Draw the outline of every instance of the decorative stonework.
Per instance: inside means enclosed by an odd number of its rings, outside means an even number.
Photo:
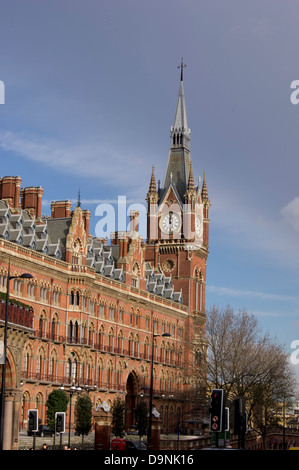
[[[162,268],[164,272],[171,273],[174,269],[176,265],[176,263],[175,259],[171,258],[170,260],[170,258],[163,261]]]

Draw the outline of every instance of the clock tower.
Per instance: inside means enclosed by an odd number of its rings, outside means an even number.
[[[146,260],[157,273],[162,273],[167,277],[171,277],[176,291],[182,291],[182,301],[188,308],[188,313],[192,315],[204,315],[205,307],[206,266],[208,254],[209,222],[209,200],[205,172],[202,183],[195,184],[190,149],[190,129],[188,128],[183,78],[184,64],[180,64],[181,71],[179,91],[174,123],[171,128],[170,139],[170,146],[163,186],[156,184],[155,172],[153,167],[146,199],[147,203],[147,231]]]

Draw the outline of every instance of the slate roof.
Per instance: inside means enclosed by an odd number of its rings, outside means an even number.
[[[146,266],[146,290],[156,295],[159,295],[163,297],[176,302],[181,303],[183,302],[182,292],[175,292],[171,276],[165,276],[164,273],[157,273],[153,268],[152,269],[148,263]]]
[[[57,231],[56,226],[49,224],[49,219],[43,219],[44,223],[39,225],[36,224],[34,219],[31,218],[26,210],[20,210],[20,212],[15,214],[11,212],[5,201],[0,200],[0,237],[10,241],[34,250],[40,253],[52,256],[58,259],[62,259],[61,239],[57,237]]]
[[[11,212],[5,201],[0,200],[0,238],[2,238],[49,256],[63,260],[65,255],[66,240],[72,220],[72,217],[62,218],[55,218],[43,217],[41,224],[36,224],[34,219],[32,219],[26,210],[20,210],[20,212],[15,214]],[[121,282],[125,281],[124,273],[122,268],[117,268],[117,263],[119,256],[119,246],[115,245],[109,246],[101,243],[95,239],[90,239],[87,251],[87,266],[94,268],[96,273]],[[171,277],[164,276],[164,273],[156,273],[147,263],[146,268],[146,290],[154,294],[177,302],[182,303],[182,294],[174,291]]]

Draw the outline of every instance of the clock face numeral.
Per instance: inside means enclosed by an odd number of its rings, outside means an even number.
[[[169,213],[165,215],[162,219],[162,222],[161,227],[164,232],[168,233],[172,232],[176,232],[180,227],[181,221],[180,222],[180,218],[177,214],[170,212]]]

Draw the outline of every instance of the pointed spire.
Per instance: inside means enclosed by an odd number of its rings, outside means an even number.
[[[149,192],[156,192],[156,185],[154,169],[154,164],[152,167],[152,171],[150,183],[149,188]]]
[[[147,201],[150,200],[154,200],[156,201],[158,197],[158,193],[157,193],[155,176],[154,169],[154,164],[152,167],[152,171],[151,176],[149,188],[146,199]]]
[[[175,186],[182,201],[187,187],[190,168],[190,163],[191,159],[190,152],[190,129],[188,128],[186,107],[183,82],[183,70],[185,66],[182,59],[181,65],[179,66],[181,69],[181,78],[177,103],[175,116],[174,120],[174,124],[171,128],[170,139],[170,148],[164,182],[164,188],[167,188],[171,182]]]
[[[204,171],[204,177],[202,187],[202,189],[201,193],[203,203],[204,202],[209,202],[208,192],[207,187],[206,178],[206,174]]]
[[[185,194],[185,196],[184,194],[185,200],[193,197],[194,199],[196,196],[196,188],[195,186],[193,173],[192,162],[190,162],[190,168],[188,181]]]
[[[188,182],[187,187],[187,191],[194,190],[196,189],[195,186],[193,173],[192,162],[190,162],[190,169]]]
[[[183,60],[180,66],[181,70],[181,77],[179,91],[176,111],[175,115],[174,124],[173,126],[174,130],[182,130],[189,131],[187,121],[187,117],[185,99],[183,81],[183,69],[185,66],[184,67],[183,62]]]

